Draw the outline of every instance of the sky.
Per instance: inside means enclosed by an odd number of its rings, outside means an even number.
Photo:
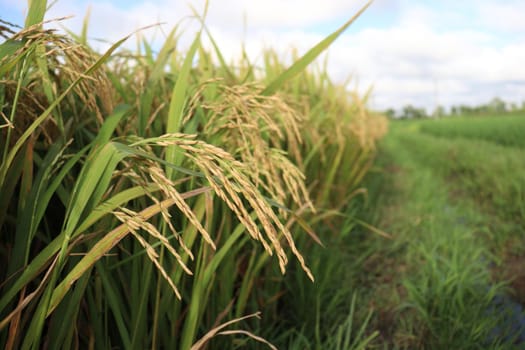
[[[372,88],[369,106],[376,109],[400,109],[407,104],[428,109],[430,113],[438,104],[447,107],[460,104],[475,105],[486,103],[495,97],[521,104],[525,99],[525,0],[375,0],[370,7],[330,48],[328,54],[328,69],[333,81],[343,82],[352,77],[350,86],[363,93]],[[257,62],[264,47],[272,47],[285,59],[290,57],[291,46],[303,53],[339,27],[367,2],[363,0],[211,0],[206,22],[225,57],[236,58],[244,41],[250,57]],[[94,45],[103,49],[105,44],[97,39],[114,42],[141,27],[157,23],[164,24],[142,32],[160,46],[163,37],[179,22],[184,29],[180,42],[190,44],[197,27],[196,21],[189,19],[193,8],[202,13],[205,0],[117,0],[113,1],[93,0],[57,0],[48,11],[46,18],[50,19],[64,16],[75,16],[61,23],[67,28],[78,33],[89,7],[91,12],[88,35]],[[24,0],[0,0],[0,19],[22,25],[27,6]],[[136,41],[130,40],[128,46],[135,47]]]

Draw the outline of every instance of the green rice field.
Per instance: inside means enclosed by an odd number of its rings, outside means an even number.
[[[421,125],[421,131],[428,134],[447,138],[464,138],[489,141],[506,146],[525,148],[525,113],[512,113],[514,114],[489,116],[454,117],[437,120],[426,120]]]
[[[0,347],[6,349],[440,349],[522,349],[525,345],[525,225],[525,115],[443,118],[439,120],[391,120],[369,108],[368,97],[330,79],[326,66],[315,61],[367,9],[367,5],[303,55],[290,54],[290,60],[267,48],[256,63],[245,54],[236,61],[228,62],[202,17],[195,15],[201,29],[194,35],[174,27],[158,50],[140,36],[129,35],[100,53],[88,44],[89,20],[80,33],[58,31],[59,22],[43,23],[47,1],[33,0],[23,24],[0,21],[0,221]],[[180,50],[181,35],[191,38],[188,50]],[[126,49],[134,39],[136,50]]]

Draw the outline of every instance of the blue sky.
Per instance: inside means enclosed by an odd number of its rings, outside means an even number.
[[[334,80],[343,81],[352,75],[355,85],[363,92],[373,86],[372,107],[382,109],[390,107],[399,108],[407,104],[433,109],[436,105],[471,104],[484,103],[496,96],[519,103],[525,99],[525,22],[522,17],[525,12],[525,0],[376,0],[363,15],[329,50],[329,70]],[[210,0],[210,9],[207,22],[224,53],[232,58],[239,54],[241,41],[245,40],[250,56],[256,60],[263,46],[272,46],[285,57],[292,46],[304,52],[347,20],[365,1],[359,0]],[[75,15],[63,25],[78,32],[87,9],[91,5],[90,36],[115,41],[142,26],[159,22],[166,22],[163,28],[166,32],[183,17],[190,14],[189,4],[201,11],[204,1],[151,0],[147,1],[131,0],[106,1],[100,0],[58,0],[48,13],[48,18]],[[0,0],[0,18],[23,25],[26,2],[19,0]],[[193,38],[191,24],[182,39],[188,42]],[[151,36],[155,31],[157,40],[162,40],[160,30],[149,30]],[[247,19],[247,30],[243,30],[244,15]]]

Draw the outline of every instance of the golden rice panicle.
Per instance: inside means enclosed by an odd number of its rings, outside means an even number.
[[[160,241],[176,259],[179,264],[187,274],[192,274],[191,270],[184,264],[183,260],[173,247],[169,243],[165,237],[152,225],[143,218],[138,213],[126,208],[120,208],[120,211],[114,211],[113,213],[116,218],[128,227],[129,230],[133,235],[145,249],[148,257],[154,264],[158,270],[171,287],[178,299],[181,299],[181,295],[178,289],[167,273],[159,260],[159,256],[155,249],[137,232],[141,229],[149,233],[153,237]]]
[[[251,170],[249,176],[253,183],[264,191],[275,200],[282,203],[286,203],[290,194],[293,201],[300,206],[306,204],[313,210],[303,176],[296,166],[290,160],[282,149],[288,149],[295,160],[301,165],[302,161],[300,150],[302,142],[300,127],[303,119],[280,95],[262,96],[261,92],[262,88],[255,84],[227,86],[218,84],[221,91],[215,101],[205,101],[203,107],[212,113],[204,128],[204,133],[209,138],[215,135],[220,135],[220,143],[237,158],[248,166]]]
[[[15,43],[20,44],[14,53],[5,55],[0,58],[0,66],[8,66],[22,58],[38,69],[28,69],[23,81],[13,74],[6,73],[0,78],[5,89],[5,99],[13,101],[17,101],[16,105],[6,105],[2,114],[11,114],[16,107],[15,118],[7,124],[13,132],[9,144],[15,144],[24,132],[46,109],[50,104],[76,80],[81,77],[73,89],[72,96],[63,100],[60,108],[53,112],[38,128],[31,138],[38,139],[41,134],[46,145],[53,144],[61,134],[68,130],[63,113],[69,113],[73,109],[77,119],[93,116],[100,126],[103,122],[104,116],[112,112],[114,106],[113,87],[106,74],[106,68],[102,66],[87,75],[83,75],[97,60],[98,56],[86,46],[75,43],[70,37],[62,35],[51,29],[43,29],[41,23],[15,31],[9,28],[8,22],[1,22],[5,24],[0,26],[0,35]],[[37,66],[35,59],[40,60]],[[63,19],[52,20],[59,21]]]
[[[150,180],[157,184],[158,187],[164,195],[164,197],[171,198],[170,195],[171,191],[164,189],[166,183],[159,179],[165,178],[166,176],[162,169],[158,165],[157,163],[150,160],[141,159],[138,162],[136,158],[133,158],[133,162],[122,161],[126,165],[126,169],[124,172],[125,177],[129,179],[134,183],[146,189],[151,184]],[[146,191],[146,196],[159,206],[159,211],[164,222],[168,227],[170,231],[176,239],[185,254],[192,260],[194,260],[194,256],[190,249],[186,245],[182,237],[173,225],[169,211],[169,207],[164,207],[161,200],[156,194]],[[179,183],[183,183],[188,179],[179,180]],[[176,184],[170,181],[170,184],[174,187]],[[150,147],[146,147],[144,148],[150,151]],[[151,176],[151,173],[158,174],[156,175]],[[177,198],[177,202],[181,199]],[[158,175],[160,172],[162,175]]]
[[[184,153],[185,157],[193,162],[204,175],[213,190],[227,205],[245,227],[252,238],[259,241],[269,255],[276,253],[281,271],[285,272],[288,259],[281,243],[281,234],[285,238],[293,253],[297,258],[308,275],[313,281],[313,277],[302,256],[296,247],[291,233],[282,223],[252,180],[250,174],[253,170],[245,164],[237,160],[229,153],[221,148],[217,147],[196,139],[196,135],[177,134],[167,134],[160,137],[136,143],[143,147],[147,145],[166,146],[178,146]],[[166,196],[177,201],[173,183],[164,178],[164,174],[158,170],[153,170],[152,180],[157,183]],[[254,211],[262,228],[262,233],[256,222],[249,213]],[[178,207],[186,215],[193,215],[181,209],[184,205],[179,203]],[[244,205],[243,199],[247,201],[249,206]]]
[[[12,55],[6,55],[0,61],[0,65],[18,56],[29,54],[35,46],[45,47],[45,55],[50,81],[45,81],[41,84],[34,84],[30,86],[51,86],[55,96],[79,77],[84,77],[74,89],[75,94],[79,97],[86,109],[94,112],[98,122],[103,123],[103,115],[111,112],[114,108],[112,85],[107,76],[105,69],[101,67],[94,71],[89,75],[84,75],[85,71],[97,61],[98,56],[85,45],[75,43],[70,37],[58,33],[52,29],[43,29],[41,24],[35,24],[13,34],[10,38],[11,40],[25,43]],[[42,79],[46,78],[37,73],[33,78]],[[44,22],[46,23],[64,20],[66,18],[60,18],[55,20]],[[98,99],[102,106],[102,111],[97,101]]]
[[[166,197],[174,200],[176,206],[197,229],[201,234],[206,242],[215,250],[216,246],[210,235],[202,225],[186,202],[184,200],[180,194],[175,188],[173,182],[169,179],[161,168],[157,166],[153,166],[149,168],[149,174],[153,182],[157,184]]]
[[[386,117],[381,115],[370,112],[366,107],[366,96],[363,98],[359,97],[357,93],[353,92],[351,95],[351,100],[355,110],[353,117],[350,124],[350,130],[353,136],[357,137],[360,147],[364,150],[374,150],[378,140],[386,134],[388,125],[388,121]]]

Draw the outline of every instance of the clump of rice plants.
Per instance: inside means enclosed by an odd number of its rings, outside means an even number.
[[[282,277],[293,260],[312,281],[307,245],[320,240],[312,227],[351,198],[368,168],[377,139],[384,133],[384,119],[367,111],[364,100],[340,87],[304,70],[324,50],[368,7],[278,74],[268,65],[265,79],[256,79],[251,61],[244,57],[238,71],[227,65],[217,45],[211,53],[203,46],[201,37],[208,32],[204,24],[187,52],[177,50],[177,29],[172,30],[156,56],[147,42],[142,40],[139,51],[115,54],[126,38],[120,40],[103,53],[94,52],[87,44],[87,21],[81,36],[64,35],[43,27],[46,1],[31,1],[24,29],[2,22],[0,29],[4,42],[0,44],[0,105],[2,118],[0,148],[0,192],[1,262],[5,267],[0,274],[0,342],[6,349],[51,347],[138,348],[160,348],[200,349],[210,342],[230,347],[241,339],[272,346],[252,332],[260,327],[260,317],[272,318],[271,308],[283,293]],[[341,334],[339,339],[349,344],[352,339]],[[320,95],[314,84],[326,87]],[[317,169],[324,166],[329,170],[326,175]],[[353,324],[346,320],[346,331]]]

